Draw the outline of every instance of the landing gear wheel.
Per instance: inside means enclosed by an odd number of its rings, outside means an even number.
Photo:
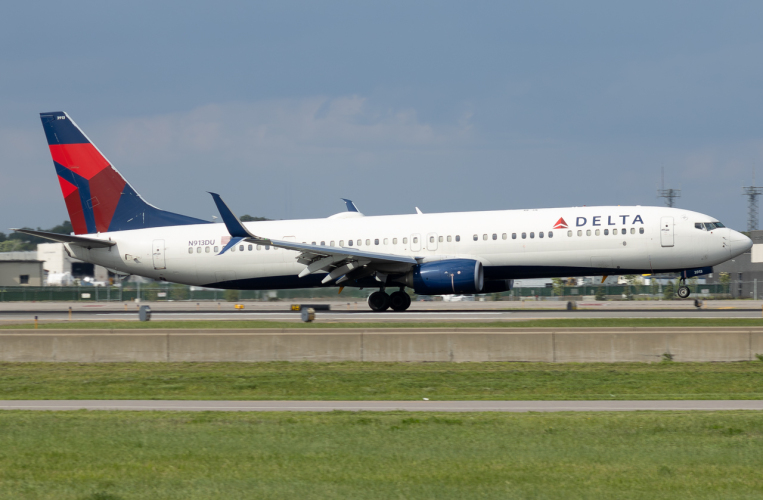
[[[398,291],[390,294],[390,306],[394,311],[401,312],[407,310],[411,303],[411,300],[409,295],[403,291]]]
[[[390,307],[390,296],[384,292],[379,291],[373,293],[368,297],[367,302],[369,306],[373,311],[378,312],[382,312],[386,310]]]
[[[685,299],[689,297],[691,292],[690,293],[690,289],[686,286],[680,286],[677,291],[677,296],[678,294],[679,298]]]

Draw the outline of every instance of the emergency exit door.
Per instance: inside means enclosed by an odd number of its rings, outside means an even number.
[[[159,270],[166,269],[165,260],[165,253],[164,240],[153,240],[152,256],[154,269]]]
[[[674,246],[674,228],[673,217],[662,217],[660,225],[660,233],[661,243],[662,247],[670,247]]]

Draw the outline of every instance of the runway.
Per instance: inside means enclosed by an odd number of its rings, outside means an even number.
[[[762,318],[762,301],[706,301],[703,308],[695,308],[693,301],[674,301],[612,302],[578,302],[578,310],[566,311],[566,302],[555,301],[499,302],[415,302],[408,311],[400,313],[393,312],[377,313],[369,311],[364,302],[327,302],[331,307],[331,311],[317,311],[317,320],[333,322],[390,322],[465,321],[476,322],[513,321],[544,319],[600,318]],[[0,303],[0,324],[32,322],[36,316],[41,322],[82,321],[137,321],[139,304],[151,306],[153,320],[231,320],[300,321],[300,314],[290,310],[291,302],[245,302],[243,311],[234,309],[232,303],[187,302],[119,303],[40,303],[19,302],[15,303]]]
[[[295,412],[366,411],[377,412],[396,411],[425,412],[612,412],[632,411],[700,411],[763,410],[763,400],[701,400],[665,401],[661,400],[647,401],[630,400],[612,401],[187,401],[133,400],[61,400],[7,401],[0,401],[0,410],[27,410],[60,411],[85,410],[102,411],[206,411]]]

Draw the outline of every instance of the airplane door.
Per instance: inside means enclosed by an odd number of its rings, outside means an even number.
[[[410,246],[411,250],[416,252],[421,250],[421,238],[420,234],[416,233],[418,234],[412,234],[411,237],[411,242]]]
[[[674,246],[674,228],[673,217],[662,217],[660,220],[660,231],[661,243],[662,247],[670,247]]]
[[[166,269],[165,260],[165,253],[164,240],[153,240],[152,255],[154,269],[159,270]]]
[[[427,236],[426,244],[427,246],[427,250],[432,251],[436,251],[438,247],[438,237],[437,233],[428,233]]]

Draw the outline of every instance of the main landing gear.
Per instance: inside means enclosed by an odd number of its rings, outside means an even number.
[[[685,278],[680,279],[681,285],[677,290],[677,294],[681,299],[685,299],[689,297],[691,292],[689,288],[685,284]]]
[[[376,312],[382,312],[390,308],[395,311],[400,312],[404,311],[409,308],[411,301],[410,296],[401,289],[398,291],[388,295],[383,289],[379,291],[372,293],[367,300],[369,307]]]

